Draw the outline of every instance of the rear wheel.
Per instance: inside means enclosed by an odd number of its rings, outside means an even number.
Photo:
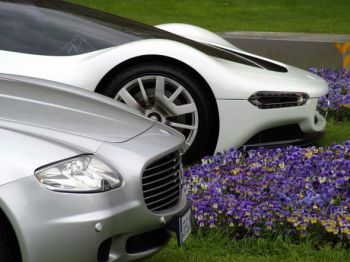
[[[181,132],[186,137],[185,153],[183,157],[184,162],[188,162],[193,161],[213,152],[217,138],[215,122],[213,119],[211,104],[207,93],[201,82],[182,68],[177,67],[160,63],[144,63],[127,68],[111,79],[102,93],[124,103],[148,117],[163,123]]]

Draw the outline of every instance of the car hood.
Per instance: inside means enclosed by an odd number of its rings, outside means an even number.
[[[75,87],[63,85],[57,83],[17,76],[0,75],[0,120],[23,124],[27,124],[27,129],[40,127],[48,130],[48,132],[53,130],[76,135],[100,141],[117,143],[124,142],[135,137],[144,132],[153,126],[154,122],[131,111],[124,105],[113,100],[91,92]]]

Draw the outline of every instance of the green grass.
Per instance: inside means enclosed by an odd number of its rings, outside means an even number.
[[[271,0],[180,0],[176,1],[158,0],[120,0],[116,1],[104,0],[70,0],[70,2],[81,4],[108,12],[123,16],[149,24],[156,24],[172,22],[183,22],[198,25],[214,31],[263,31],[286,32],[309,32],[332,33],[350,33],[349,19],[350,9],[350,0],[344,0]]]
[[[342,143],[346,140],[350,140],[350,121],[338,122],[336,122],[332,120],[328,120],[327,123],[326,130],[324,135],[320,140],[318,144],[320,146],[332,145],[334,143]]]
[[[306,241],[300,244],[294,244],[287,240],[279,239],[265,239],[249,238],[237,241],[230,240],[222,234],[218,234],[214,232],[204,236],[198,235],[190,237],[184,245],[179,247],[174,239],[159,253],[145,261],[150,262],[175,262],[179,261],[208,262],[230,262],[234,261],[251,262],[255,262],[264,261],[268,262],[289,261],[298,261],[302,262],[306,261],[325,262],[337,261],[341,262],[350,261],[350,251],[339,246],[331,247],[326,245],[316,250],[312,245],[312,241]]]

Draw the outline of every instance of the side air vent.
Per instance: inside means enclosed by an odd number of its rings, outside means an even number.
[[[146,168],[143,173],[142,183],[144,199],[147,207],[152,211],[156,212],[168,209],[176,205],[181,197],[181,176],[182,174],[181,157],[179,152],[175,152],[155,162]]]
[[[283,92],[263,91],[259,91],[251,96],[248,100],[254,105],[261,109],[269,109],[278,108],[293,107],[305,105],[309,98],[308,95],[304,93],[294,92]]]

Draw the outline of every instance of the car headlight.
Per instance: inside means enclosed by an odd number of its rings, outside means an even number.
[[[83,155],[58,162],[48,166],[39,169],[34,173],[39,182],[49,190],[65,192],[103,192],[121,186],[122,182],[121,176],[114,170],[92,155]]]

